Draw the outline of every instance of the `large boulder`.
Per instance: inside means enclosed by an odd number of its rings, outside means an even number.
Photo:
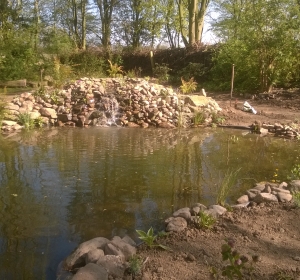
[[[68,256],[66,260],[64,265],[66,270],[72,270],[77,267],[79,267],[85,265],[85,262],[86,254],[90,251],[97,249],[104,249],[105,245],[110,241],[107,239],[102,237],[99,237],[92,239],[81,244],[79,246],[72,254]]]
[[[106,270],[103,266],[100,266],[92,263],[90,263],[85,266],[85,267],[80,268],[77,273],[76,273],[72,279],[73,280],[108,280],[108,274]]]

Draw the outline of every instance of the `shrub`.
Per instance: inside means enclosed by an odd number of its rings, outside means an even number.
[[[216,219],[212,216],[209,214],[202,211],[200,211],[198,215],[197,217],[196,215],[196,226],[200,228],[207,229],[211,229],[214,225],[216,221]]]
[[[180,87],[181,92],[184,94],[189,94],[195,92],[197,88],[197,82],[195,82],[193,76],[189,81],[185,81],[182,77],[181,79],[182,85]]]
[[[160,82],[166,82],[168,81],[170,77],[169,72],[171,70],[168,66],[168,65],[163,63],[163,64],[160,65],[156,63],[154,69],[153,68],[153,73],[154,77],[158,78]]]
[[[27,113],[20,113],[18,116],[18,122],[26,128],[24,129],[31,129],[35,127],[35,124],[34,119],[31,118],[30,114],[26,112]]]
[[[296,206],[296,207],[300,208],[300,191],[296,192],[295,192],[292,194],[294,203]]]
[[[154,231],[152,227],[147,231],[147,233],[141,230],[136,230],[136,231],[138,234],[140,239],[145,242],[146,245],[151,248],[155,247],[159,247],[166,250],[171,250],[168,247],[161,244],[155,244],[156,238],[157,240],[157,235],[154,235]]]

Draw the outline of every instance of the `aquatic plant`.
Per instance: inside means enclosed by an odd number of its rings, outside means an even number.
[[[30,114],[27,112],[23,113],[20,113],[18,116],[18,122],[27,129],[31,129],[35,127],[35,123],[34,119],[32,119]]]
[[[196,113],[194,117],[194,124],[197,125],[203,124],[205,121],[205,116],[203,111],[200,111]]]
[[[229,195],[236,183],[238,174],[241,168],[238,169],[234,171],[229,169],[228,169],[224,177],[218,186],[216,196],[216,202],[221,205],[224,206]]]
[[[300,164],[295,164],[292,168],[289,175],[287,177],[288,180],[296,180],[300,179]]]

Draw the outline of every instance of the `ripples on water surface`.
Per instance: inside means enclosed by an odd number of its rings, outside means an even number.
[[[55,279],[55,271],[59,262],[71,252],[79,243],[98,236],[110,238],[115,235],[122,235],[126,233],[134,237],[135,229],[147,230],[151,226],[161,229],[163,219],[179,208],[198,202],[206,204],[214,203],[216,189],[227,171],[241,168],[235,189],[228,201],[233,201],[256,181],[276,179],[273,175],[277,168],[278,179],[284,180],[294,164],[298,163],[299,143],[272,138],[263,138],[252,134],[243,135],[243,131],[201,129],[181,130],[98,128],[81,129],[77,128],[64,128],[25,132],[0,140],[0,279]]]

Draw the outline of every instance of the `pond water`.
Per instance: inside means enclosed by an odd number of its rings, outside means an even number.
[[[204,129],[177,130],[106,128],[53,128],[20,133],[6,138],[0,136],[0,279],[55,279],[57,266],[78,244],[92,238],[100,236],[110,238],[114,236],[128,234],[136,239],[135,229],[147,230],[151,225],[157,230],[162,229],[163,220],[180,207],[190,206],[197,201],[207,205],[215,203],[218,187],[227,172],[240,169],[237,182],[227,201],[231,203],[256,181],[269,180],[285,180],[293,165],[299,162],[299,146],[297,142],[274,138],[262,137],[238,130]]]

